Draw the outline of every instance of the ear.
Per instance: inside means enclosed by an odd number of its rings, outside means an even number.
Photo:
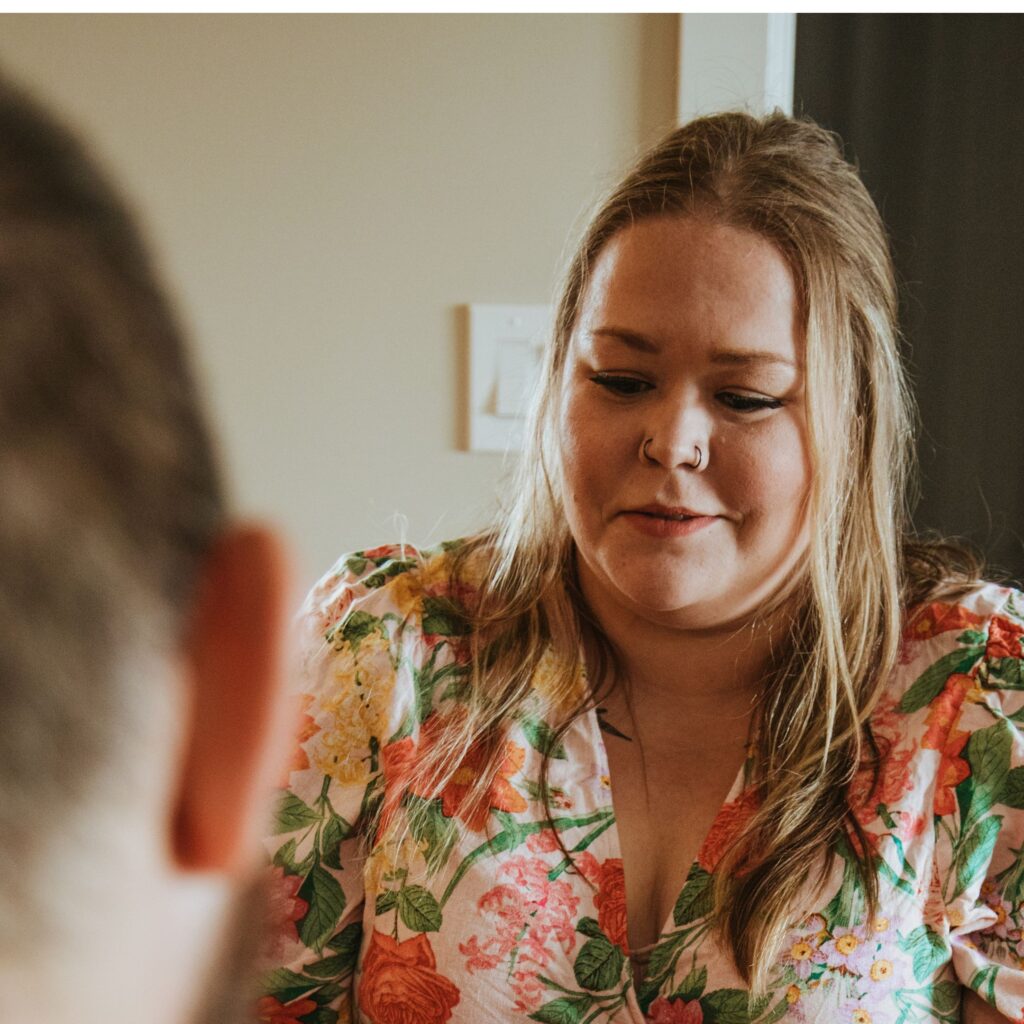
[[[252,861],[261,827],[265,824],[268,794],[283,765],[291,723],[285,711],[284,665],[290,588],[287,556],[278,538],[264,527],[232,527],[216,541],[202,568],[185,643],[186,686],[191,688],[187,729],[180,764],[180,787],[173,807],[171,825],[173,860],[181,870],[234,872]]]

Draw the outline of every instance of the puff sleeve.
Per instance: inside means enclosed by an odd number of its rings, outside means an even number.
[[[299,1021],[303,1024],[328,1024],[353,1018],[355,977],[361,947],[364,894],[365,829],[384,792],[380,751],[407,711],[408,697],[400,680],[402,617],[389,584],[416,565],[416,553],[409,548],[385,547],[346,556],[313,587],[299,615],[298,628],[302,660],[293,695],[300,724],[296,747],[274,811],[273,835],[266,843],[269,854],[270,916],[258,1013],[259,1019]]]
[[[1007,590],[983,629],[960,638],[978,647],[981,656],[969,670],[949,677],[929,716],[929,734],[939,755],[934,807],[939,865],[953,967],[958,979],[1010,1020],[1024,1017],[1024,731],[1024,594]]]

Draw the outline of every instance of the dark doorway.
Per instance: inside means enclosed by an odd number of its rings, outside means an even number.
[[[996,575],[1024,582],[1024,15],[799,15],[797,25],[795,108],[840,134],[880,208],[891,233],[902,298],[902,321],[920,414],[921,499],[916,512],[917,526],[968,538],[986,554]]]

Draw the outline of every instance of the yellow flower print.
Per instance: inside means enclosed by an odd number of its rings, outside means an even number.
[[[793,961],[804,961],[809,960],[813,953],[813,949],[811,945],[805,941],[801,940],[794,944],[791,948],[788,955]]]
[[[342,784],[364,783],[369,777],[369,750],[371,737],[381,738],[389,731],[388,715],[394,683],[394,669],[388,639],[377,630],[360,639],[356,649],[346,641],[332,656],[333,686],[329,695],[321,701],[317,722],[321,729],[312,760],[317,769]]]
[[[863,1009],[856,1009],[851,1018],[852,1024],[872,1024],[872,1018],[869,1012]]]
[[[386,876],[391,875],[399,869],[408,871],[407,880],[424,875],[426,866],[424,856],[426,843],[417,841],[407,832],[402,839],[386,838],[376,845],[367,859],[364,869],[364,879],[367,892],[375,894],[392,887]]]
[[[786,991],[786,999],[788,1004],[792,1005],[798,1002],[801,996],[801,991],[797,985],[793,984],[788,987]]]
[[[836,950],[844,956],[848,956],[854,952],[859,944],[859,940],[854,934],[845,934],[838,938],[835,943]]]
[[[888,918],[882,917],[875,919],[872,923],[872,930],[877,933],[883,933],[889,929],[889,922]]]
[[[403,617],[414,613],[422,601],[424,594],[432,588],[439,588],[448,583],[450,574],[450,561],[446,553],[442,552],[420,565],[398,575],[391,583],[389,590],[397,611]]]
[[[873,961],[870,970],[870,976],[873,981],[878,982],[887,980],[892,977],[894,969],[891,961],[883,959]]]
[[[583,695],[584,680],[581,672],[574,668],[568,676],[562,659],[549,647],[545,652],[534,671],[531,683],[533,689],[545,704],[556,709],[567,707],[577,702]]]

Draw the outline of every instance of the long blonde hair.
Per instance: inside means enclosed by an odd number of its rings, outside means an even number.
[[[581,640],[596,651],[606,679],[614,677],[615,653],[591,621],[574,582],[574,549],[563,509],[555,415],[570,340],[593,266],[613,235],[643,218],[697,215],[762,235],[786,257],[798,289],[806,341],[807,418],[813,477],[809,501],[810,547],[796,587],[798,611],[760,699],[753,756],[760,806],[714,875],[715,922],[744,979],[760,990],[794,911],[794,900],[816,867],[824,873],[834,844],[854,838],[847,848],[860,857],[869,908],[877,901],[877,885],[846,789],[871,752],[866,720],[896,659],[906,595],[919,596],[957,570],[959,551],[908,542],[907,486],[912,454],[912,408],[898,351],[896,287],[886,234],[874,203],[832,136],[815,124],[775,113],[763,118],[728,112],[694,121],[673,131],[643,157],[597,210],[569,266],[512,500],[491,529],[467,542],[454,562],[457,576],[472,560],[481,585],[470,609],[473,679],[468,712],[418,767],[440,789],[471,748],[501,758],[501,735],[532,700],[560,732],[596,701],[594,692],[578,692],[577,654]],[[549,647],[558,655],[542,695],[531,686],[532,676]],[[493,772],[484,770],[473,795],[482,800]]]

